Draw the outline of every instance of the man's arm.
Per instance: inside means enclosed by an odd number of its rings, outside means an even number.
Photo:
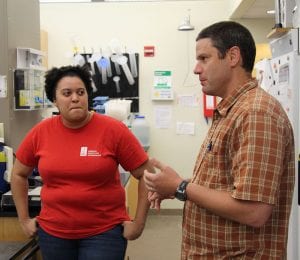
[[[262,202],[258,202],[242,200],[237,199],[233,198],[229,192],[216,190],[207,188],[203,186],[192,183],[189,183],[187,187],[187,196],[188,200],[192,201],[200,207],[204,208],[211,212],[215,214],[234,221],[254,227],[261,227],[266,223],[270,216],[272,212],[273,206]]]
[[[254,227],[259,227],[265,224],[272,212],[273,206],[265,203],[241,200],[233,198],[229,192],[210,189],[200,185],[192,183],[189,183],[186,189],[187,199],[193,202],[199,206],[206,209],[215,214],[240,223]],[[152,173],[146,172],[144,177],[147,188],[154,190],[162,196],[166,197],[174,195],[178,186],[183,180],[171,167],[163,165],[162,163],[154,159],[152,161],[153,165],[161,171],[153,175]]]

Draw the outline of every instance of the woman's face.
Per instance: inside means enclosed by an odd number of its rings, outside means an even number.
[[[88,95],[85,86],[83,82],[79,77],[75,76],[66,76],[58,81],[56,90],[54,103],[57,107],[62,117],[63,122],[65,126],[72,128],[76,128],[80,127],[84,125],[88,119],[89,115],[88,108]]]

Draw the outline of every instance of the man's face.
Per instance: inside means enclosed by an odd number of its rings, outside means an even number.
[[[211,40],[209,38],[205,38],[197,41],[196,46],[196,58],[197,62],[194,69],[195,74],[199,75],[199,79],[202,86],[202,89],[205,94],[210,95],[218,96],[223,98],[226,95],[227,85],[231,77],[230,65],[227,58],[227,54],[221,59],[218,51],[212,44]]]

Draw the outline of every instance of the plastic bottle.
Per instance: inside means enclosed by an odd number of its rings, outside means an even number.
[[[137,138],[140,142],[144,149],[148,149],[150,145],[149,134],[150,136],[150,128],[145,118],[145,116],[140,115],[136,115],[133,121],[132,122],[131,128],[133,133]]]

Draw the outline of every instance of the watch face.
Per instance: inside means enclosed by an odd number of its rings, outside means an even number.
[[[175,196],[178,200],[184,201],[188,198],[186,198],[186,194],[185,191],[176,191]]]
[[[176,191],[175,196],[178,200],[185,201],[187,200],[186,187],[188,184],[188,182],[184,180],[184,181],[181,182]]]

